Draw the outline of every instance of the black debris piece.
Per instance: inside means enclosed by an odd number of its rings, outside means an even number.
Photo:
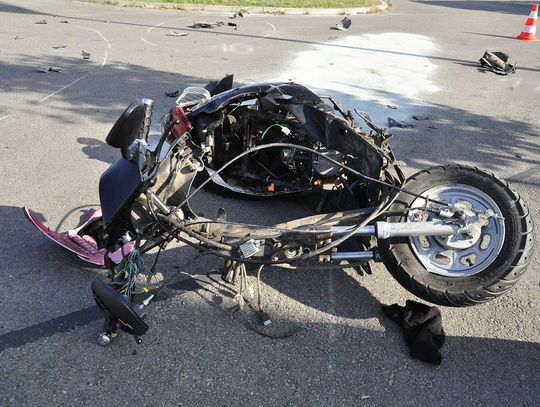
[[[412,118],[418,121],[429,120],[429,117],[425,116],[421,116],[413,115]]]
[[[342,20],[333,27],[331,27],[331,29],[343,31],[347,31],[350,27],[352,23],[351,19],[347,17],[344,17]]]
[[[81,52],[82,57],[86,60],[90,59],[91,55],[91,54],[83,50]]]
[[[58,46],[54,46],[51,48],[56,49],[63,49],[68,47],[64,45],[60,45]]]
[[[165,92],[165,95],[169,97],[177,97],[179,94],[179,90],[177,90],[173,92]]]
[[[386,107],[390,108],[391,109],[395,109],[393,110],[397,109],[397,106],[387,104]]]
[[[40,72],[46,73],[51,72],[61,72],[63,68],[51,66],[45,67],[36,66],[36,69]]]
[[[389,128],[395,127],[402,128],[414,128],[415,126],[411,124],[396,120],[390,117],[388,117],[388,122]]]
[[[234,18],[239,17],[243,18],[244,17],[242,12],[236,12],[232,15],[234,16],[229,17],[229,19],[236,19]]]
[[[237,24],[232,22],[228,22],[228,26],[234,27],[235,30],[239,28],[238,27]]]
[[[47,24],[47,23],[46,19],[41,19],[43,20],[40,20],[34,23],[37,24]]]
[[[190,34],[186,32],[180,32],[171,30],[170,33],[166,34],[168,36],[173,36],[177,37],[182,36],[187,36]]]
[[[433,307],[411,300],[407,300],[404,307],[397,304],[387,305],[382,305],[382,309],[385,314],[402,328],[404,338],[410,350],[411,357],[422,360],[429,363],[440,365],[442,361],[442,356],[440,351],[445,341],[445,334],[442,325],[442,317],[440,311],[437,307]]]
[[[65,24],[69,23],[68,20],[60,20],[59,23],[64,23]]]
[[[486,71],[488,70],[496,74],[501,75],[505,75],[516,72],[516,64],[510,62],[510,58],[509,55],[503,52],[499,52],[485,51],[484,55],[479,61]]]
[[[224,23],[220,21],[216,22],[194,22],[193,26],[190,28],[208,28],[212,29],[216,27],[220,27],[224,25]]]

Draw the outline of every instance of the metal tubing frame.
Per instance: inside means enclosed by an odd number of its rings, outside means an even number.
[[[469,229],[466,227],[461,227],[455,224],[448,224],[440,222],[411,222],[407,223],[397,222],[386,222],[380,221],[373,225],[366,226],[357,230],[355,235],[364,236],[369,236],[376,235],[378,239],[385,239],[393,237],[428,236],[449,236],[461,233],[466,233]],[[334,226],[331,229],[333,235],[343,235],[353,230],[355,226]]]
[[[357,260],[365,260],[367,261],[375,259],[374,251],[354,251],[352,252],[339,252],[331,254],[331,260],[334,261]]]

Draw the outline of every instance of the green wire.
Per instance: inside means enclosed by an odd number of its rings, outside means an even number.
[[[285,127],[280,124],[279,124],[276,123],[271,125],[265,129],[261,136],[261,141],[266,135],[266,134],[271,128],[276,127],[284,128]]]

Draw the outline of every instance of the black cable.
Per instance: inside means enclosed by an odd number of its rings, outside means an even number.
[[[157,218],[158,218],[176,227],[189,236],[202,242],[214,247],[218,249],[227,250],[231,250],[234,248],[231,246],[215,242],[214,241],[203,236],[185,227],[182,223],[162,214],[156,214]]]
[[[69,215],[76,211],[80,209],[87,208],[93,208],[95,209],[97,207],[101,208],[99,204],[89,204],[87,205],[83,205],[73,208],[65,214],[64,215],[60,221],[55,229],[55,233],[56,231],[57,233],[63,224],[67,219]],[[85,221],[81,223],[88,222],[86,221]]]
[[[365,175],[354,169],[311,148],[291,143],[271,143],[248,148],[244,151],[230,160],[217,170],[204,181],[179,204],[175,208],[180,207],[188,201],[216,176],[236,161],[249,154],[260,150],[277,147],[284,148],[295,148],[304,151],[313,153],[342,168],[361,178],[399,191],[428,201],[442,205],[446,205],[447,203],[426,197],[407,190],[399,186],[382,181]]]
[[[154,262],[150,270],[150,274],[153,275],[154,273],[155,268],[157,264],[159,257],[164,247],[160,246],[158,252],[155,257]]]
[[[320,248],[297,257],[278,260],[261,260],[246,258],[235,257],[228,254],[216,251],[208,251],[208,254],[243,263],[263,265],[272,265],[297,262],[319,255],[328,251],[342,243],[354,235],[356,231],[363,227],[372,220],[376,218],[384,206],[389,207],[397,197],[396,194],[385,206],[385,202],[381,203],[377,209],[367,218],[348,233],[334,241]],[[192,231],[189,231],[194,235],[193,238],[203,241],[202,239],[209,241],[212,246],[214,246],[218,244]],[[201,246],[177,235],[176,238],[200,250],[201,250]],[[170,223],[182,229],[186,230],[186,228],[180,223],[171,219],[167,218]]]
[[[157,289],[157,291],[153,293],[154,299],[157,298],[157,297],[164,287],[168,284],[175,278],[184,271],[184,269],[193,264],[194,260],[195,261],[209,253],[207,252],[201,252],[192,257],[181,266],[177,267],[177,269],[175,273],[165,280],[164,281]]]

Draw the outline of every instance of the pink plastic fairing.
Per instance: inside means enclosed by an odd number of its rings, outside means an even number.
[[[100,209],[94,211],[89,219],[75,229],[60,233],[54,231],[45,226],[37,217],[33,216],[28,208],[24,206],[23,211],[26,217],[44,234],[50,239],[61,246],[74,253],[83,260],[93,264],[103,266],[105,249],[98,249],[97,243],[91,236],[78,234],[85,226],[102,216]]]
[[[109,252],[107,255],[114,263],[119,264],[122,260],[122,259],[133,251],[135,246],[135,240],[132,240],[120,248],[113,252]]]

